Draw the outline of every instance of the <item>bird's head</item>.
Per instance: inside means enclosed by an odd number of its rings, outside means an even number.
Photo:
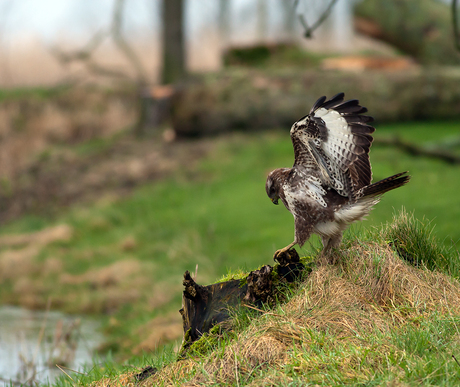
[[[279,194],[281,187],[281,183],[284,179],[284,174],[286,167],[281,169],[277,169],[269,173],[266,183],[265,188],[268,196],[273,203],[277,205],[280,197]]]

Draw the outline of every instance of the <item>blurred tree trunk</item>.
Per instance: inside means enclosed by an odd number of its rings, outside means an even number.
[[[351,48],[354,31],[353,24],[353,6],[350,0],[342,0],[337,2],[332,11],[331,16],[333,41],[335,46],[336,50],[341,51],[345,51]]]
[[[185,56],[184,21],[184,0],[163,0],[162,6],[163,32],[163,58],[161,78],[161,82],[165,84],[177,82],[184,76],[186,71]]]
[[[296,11],[295,4],[292,2],[284,0],[280,0],[280,5],[282,10],[283,18],[283,32],[288,42],[293,42],[296,38]]]
[[[230,0],[219,0],[218,18],[221,48],[224,50],[226,49],[229,41],[231,25],[231,21]]]
[[[268,7],[267,0],[258,0],[257,3],[257,38],[260,43],[265,43],[266,41],[267,35]]]

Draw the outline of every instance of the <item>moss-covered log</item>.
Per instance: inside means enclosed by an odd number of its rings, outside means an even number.
[[[292,249],[279,258],[279,263],[274,267],[266,265],[257,270],[250,272],[244,279],[235,279],[206,286],[202,286],[196,283],[187,270],[184,275],[183,307],[180,311],[183,319],[184,337],[182,355],[189,346],[204,334],[210,331],[212,327],[229,319],[231,310],[242,304],[250,304],[260,307],[262,303],[275,300],[276,290],[275,282],[293,282],[306,268],[301,262],[296,250]]]
[[[198,76],[188,82],[176,95],[173,102],[173,127],[179,136],[196,136],[213,135],[238,129],[246,131],[280,127],[290,128],[293,122],[308,113],[313,103],[322,95],[331,96],[343,91],[348,98],[358,98],[378,122],[421,119],[459,118],[460,114],[460,70],[455,68],[427,69],[416,69],[395,72],[365,71],[358,73],[319,70],[299,71],[292,70],[274,72],[258,70],[247,70],[241,69],[220,74],[211,74]]]
[[[389,43],[403,52],[412,56],[421,63],[428,64],[460,64],[460,53],[456,52],[452,30],[452,17],[449,6],[441,1],[429,0],[366,0],[358,3],[355,8],[355,27],[360,32]]]

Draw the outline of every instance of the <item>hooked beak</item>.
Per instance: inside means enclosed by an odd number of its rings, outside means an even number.
[[[278,205],[278,198],[274,199],[275,198],[271,198],[271,202],[272,200],[273,204]]]

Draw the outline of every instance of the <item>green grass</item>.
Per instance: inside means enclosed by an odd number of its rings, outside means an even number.
[[[36,297],[45,300],[51,296],[54,306],[69,312],[99,314],[106,320],[108,347],[126,356],[143,338],[138,329],[154,317],[176,312],[181,306],[181,281],[185,269],[193,272],[198,264],[198,283],[209,284],[230,272],[251,270],[263,264],[272,264],[272,253],[293,240],[293,217],[283,206],[274,206],[266,196],[264,186],[267,173],[274,168],[291,166],[294,161],[288,129],[264,133],[231,135],[217,139],[209,156],[202,161],[195,172],[179,171],[164,180],[153,182],[135,190],[128,198],[120,199],[103,198],[94,204],[76,206],[54,219],[26,216],[3,227],[1,234],[29,232],[65,222],[75,228],[71,241],[56,243],[43,248],[36,259],[41,267],[51,257],[63,264],[60,273],[49,273],[40,268],[21,274],[35,290]],[[460,239],[458,193],[460,189],[459,166],[448,165],[440,161],[410,156],[395,149],[374,146],[371,151],[374,181],[408,169],[413,178],[407,186],[386,194],[367,219],[346,232],[347,238],[352,238],[391,219],[394,213],[404,207],[418,219],[428,219],[434,227],[433,236],[441,240],[446,248],[458,248]],[[396,134],[424,145],[450,138],[460,132],[460,123],[455,122],[394,124],[379,127],[375,136],[390,136]],[[122,271],[138,265],[138,269],[113,285],[102,285],[96,280],[70,283],[63,280],[63,275],[78,276],[104,269],[121,261],[125,261]],[[0,292],[0,301],[16,304],[22,301],[16,289],[20,277],[5,279]],[[299,252],[304,256],[316,251],[321,244],[314,236]],[[81,151],[96,152],[100,144],[96,143]],[[127,237],[135,241],[131,247],[123,247]]]
[[[294,286],[280,288],[282,301],[274,305],[264,305],[265,313],[242,307],[232,314],[232,331],[227,333],[214,329],[192,345],[186,357],[178,362],[174,355],[165,357],[164,353],[145,359],[143,365],[154,365],[159,372],[142,385],[180,385],[184,383],[214,385],[267,385],[280,386],[329,385],[376,386],[385,385],[456,386],[460,377],[460,365],[456,362],[460,355],[460,317],[458,310],[460,284],[456,282],[442,290],[438,284],[447,278],[421,265],[415,269],[387,250],[387,238],[393,231],[395,224],[402,228],[416,230],[402,237],[405,243],[414,245],[425,236],[428,228],[420,226],[414,218],[403,213],[393,222],[382,227],[364,231],[345,241],[346,250],[338,265],[325,268],[315,267],[312,275]],[[84,377],[81,384],[107,377],[114,381],[133,382],[126,374],[129,369],[119,374],[101,373],[97,371]],[[460,268],[457,254],[446,252],[446,258],[452,261],[456,271]],[[443,250],[438,241],[432,239],[433,249]],[[385,296],[379,300],[375,298],[380,292]],[[409,297],[418,293],[418,299]]]
[[[69,85],[60,85],[53,87],[30,87],[14,88],[0,89],[0,102],[8,101],[26,98],[45,99],[58,95],[69,88]]]
[[[236,66],[244,66],[254,68],[274,69],[298,67],[303,69],[308,68],[318,67],[323,59],[328,56],[321,54],[315,53],[290,45],[279,44],[274,46],[261,45],[249,47],[238,48],[234,48],[228,51],[224,57],[224,63],[227,67]]]
[[[69,369],[64,369],[68,375],[63,374],[55,380],[52,384],[48,383],[48,385],[58,387],[81,385],[90,385],[92,382],[107,378],[114,380],[123,385],[122,375],[127,374],[137,373],[149,366],[153,367],[158,369],[166,364],[170,364],[177,360],[177,356],[173,346],[170,344],[159,349],[156,353],[154,358],[149,354],[145,354],[131,358],[129,362],[116,362],[110,354],[103,359],[96,357],[93,360],[93,365],[88,365],[80,372],[74,372]]]
[[[460,245],[460,208],[457,194],[460,189],[460,180],[458,176],[460,166],[447,164],[443,161],[407,155],[396,149],[375,146],[371,152],[371,159],[375,180],[385,177],[395,171],[401,171],[408,170],[412,177],[411,182],[404,188],[391,192],[384,197],[382,201],[370,215],[370,221],[374,224],[380,223],[389,211],[388,201],[393,201],[393,207],[398,209],[403,205],[410,212],[414,212],[416,218],[424,218],[430,220],[435,228],[435,234],[447,245],[453,245],[458,249]],[[449,121],[440,123],[430,122],[402,123],[378,127],[375,136],[383,137],[397,135],[405,140],[428,146],[445,142],[457,138],[457,146],[449,151],[460,155],[460,148],[458,138],[460,131],[460,126],[458,122]]]

